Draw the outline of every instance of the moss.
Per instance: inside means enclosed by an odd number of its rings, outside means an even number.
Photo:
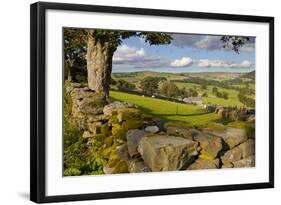
[[[251,138],[254,138],[255,134],[255,124],[253,123],[251,123],[243,121],[237,121],[229,123],[228,122],[227,126],[235,128],[238,128],[245,129],[247,136]]]
[[[126,138],[127,129],[123,127],[120,125],[115,124],[112,128],[112,135],[114,139],[120,139],[125,140]]]
[[[114,155],[113,154],[109,160],[107,165],[112,168],[116,166],[120,160],[117,156]]]
[[[79,169],[75,168],[68,168],[64,170],[64,176],[76,176],[81,175],[81,171]]]
[[[113,137],[111,136],[106,138],[105,137],[104,144],[107,146],[105,147],[109,147],[112,146],[113,142]]]
[[[127,130],[130,129],[134,129],[141,128],[143,125],[143,121],[141,120],[126,120],[128,121],[124,121],[122,124],[122,127]]]
[[[229,123],[228,122],[227,126],[235,128],[244,128],[246,123],[242,121],[234,121]]]
[[[142,115],[140,111],[134,108],[120,108],[122,109],[118,109],[117,112],[118,112],[117,117],[119,121],[119,122],[133,120],[143,120],[143,119]]]
[[[213,157],[208,154],[207,152],[201,151],[201,155],[200,153],[199,158],[207,160],[213,160]]]
[[[222,131],[226,130],[226,126],[223,125],[218,123],[212,123],[208,125],[207,128],[214,130],[221,131]]]
[[[110,158],[110,156],[116,154],[116,146],[113,145],[113,146],[105,148],[102,150],[102,154],[107,158]]]
[[[126,162],[124,161],[119,161],[114,168],[114,172],[112,173],[128,173],[128,166]]]
[[[108,124],[112,126],[112,125],[116,124],[120,124],[120,123],[117,117],[117,113],[111,117],[108,122]]]
[[[106,123],[102,125],[101,128],[101,134],[105,136],[103,137],[105,137],[109,136],[110,132],[109,126],[108,123]]]

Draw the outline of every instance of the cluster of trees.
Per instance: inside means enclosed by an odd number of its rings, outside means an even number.
[[[168,97],[183,97],[181,98],[190,97],[197,97],[198,95],[198,91],[197,93],[196,89],[190,88],[189,89],[183,88],[182,89],[178,88],[176,84],[174,82],[170,81],[169,82],[166,78],[160,77],[155,77],[149,76],[144,78],[143,78],[140,83],[140,87],[143,93],[149,95],[161,94],[162,95]]]
[[[111,80],[111,85],[116,85],[116,87],[120,90],[125,89],[129,89],[131,90],[136,88],[135,84],[129,82],[122,79],[114,81],[116,80],[112,79]]]
[[[255,107],[255,100],[252,98],[248,97],[244,94],[240,92],[239,91],[238,97],[239,101],[243,104],[248,107]]]
[[[191,88],[188,89],[184,88],[179,89],[174,82],[168,81],[164,81],[160,87],[160,94],[165,96],[168,97],[179,97],[183,98],[190,97],[196,97],[198,96],[198,92],[195,89]]]
[[[212,92],[215,96],[219,98],[228,99],[228,93],[224,91],[223,92],[219,92],[219,91],[217,87],[213,87]]]
[[[86,82],[87,70],[86,66],[87,66],[86,58],[85,58],[87,50],[86,47],[86,43],[77,38],[77,35],[76,30],[72,29],[64,29],[64,78],[70,81],[77,82]]]

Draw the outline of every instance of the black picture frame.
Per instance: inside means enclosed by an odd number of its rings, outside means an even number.
[[[192,12],[183,11],[163,10],[137,8],[115,7],[91,5],[56,3],[39,2],[31,5],[30,10],[30,77],[30,111],[30,197],[31,200],[38,203],[53,202],[84,200],[91,200],[115,198],[148,196],[161,195],[180,194],[195,193],[253,189],[270,188],[274,188],[274,18],[261,16],[236,15],[212,13]],[[260,183],[238,184],[234,184],[215,186],[209,186],[186,188],[178,188],[151,190],[116,192],[67,195],[51,196],[46,196],[45,187],[46,186],[45,173],[46,168],[45,163],[46,154],[45,151],[46,129],[45,125],[46,109],[46,95],[45,91],[46,87],[45,72],[45,40],[46,10],[50,9],[57,10],[115,13],[138,15],[149,15],[154,16],[202,19],[225,20],[256,22],[268,23],[269,27],[269,106],[269,181]]]

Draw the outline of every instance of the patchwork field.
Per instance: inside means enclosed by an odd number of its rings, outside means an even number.
[[[238,96],[239,92],[240,91],[236,89],[242,89],[246,86],[245,82],[249,82],[248,84],[249,88],[255,90],[255,84],[251,81],[253,74],[247,74],[246,73],[247,78],[242,78],[242,76],[246,74],[237,73],[224,73],[220,72],[200,73],[179,73],[181,74],[173,73],[163,73],[153,72],[143,71],[145,72],[121,73],[116,73],[112,74],[113,79],[117,81],[120,80],[124,80],[135,85],[135,90],[140,90],[140,83],[142,79],[148,76],[155,77],[164,78],[169,81],[173,81],[176,86],[180,89],[191,89],[195,90],[198,94],[198,96],[202,97],[202,102],[205,104],[212,104],[226,106],[243,106],[243,103],[240,102]],[[194,83],[182,82],[185,80],[183,79],[198,78],[206,80],[222,82],[235,79],[242,79],[242,82],[234,82],[229,84],[234,87],[232,89],[227,89],[223,87],[217,86],[207,85],[206,89],[202,89],[200,83]],[[212,91],[215,86],[220,91],[218,92],[223,92],[227,93],[228,97],[227,99],[217,97]],[[251,94],[246,96],[253,99],[254,99],[256,94]],[[207,96],[201,96],[206,92]],[[116,85],[111,87],[116,89]]]

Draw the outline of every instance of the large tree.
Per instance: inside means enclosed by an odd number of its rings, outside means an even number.
[[[90,89],[95,91],[105,97],[108,97],[109,93],[111,76],[112,66],[112,61],[113,55],[117,48],[122,42],[125,39],[134,36],[138,36],[144,38],[150,45],[169,44],[173,38],[169,35],[164,33],[142,32],[113,31],[105,30],[87,30],[87,59],[88,85]]]

